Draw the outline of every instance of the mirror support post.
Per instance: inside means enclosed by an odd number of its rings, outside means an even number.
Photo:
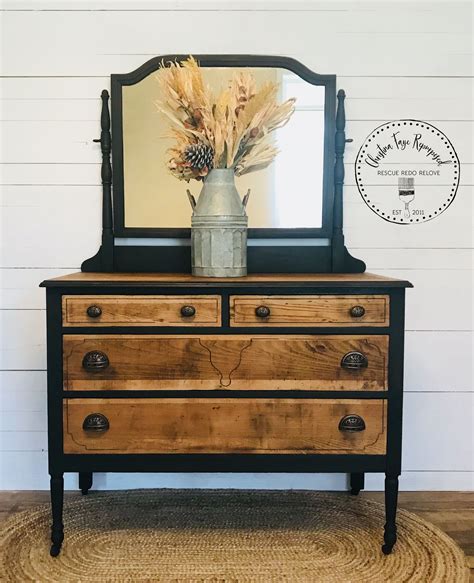
[[[344,167],[344,155],[346,142],[350,142],[353,140],[346,140],[345,131],[345,93],[343,89],[340,89],[337,94],[336,130],[335,135],[335,155],[334,178],[334,201],[333,218],[332,249],[332,272],[337,273],[359,273],[365,271],[365,263],[362,261],[351,256],[345,247],[343,231],[343,205]]]
[[[114,243],[112,209],[112,168],[110,159],[111,155],[111,135],[110,128],[109,95],[108,91],[104,89],[101,94],[102,105],[101,116],[101,138],[92,140],[101,144],[102,159],[101,176],[103,194],[102,199],[102,244],[97,254],[93,257],[83,262],[80,270],[88,272],[94,271],[101,272],[114,272]]]
[[[336,130],[335,135],[335,155],[334,178],[334,206],[332,247],[333,251],[332,260],[332,268],[333,272],[338,272],[343,271],[344,257],[343,213],[343,195],[344,173],[345,130],[345,109],[344,104],[345,98],[345,94],[344,90],[340,89],[337,94]]]

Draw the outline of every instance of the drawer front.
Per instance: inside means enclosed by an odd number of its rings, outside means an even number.
[[[320,325],[329,326],[389,326],[389,296],[358,295],[354,296],[309,295],[305,296],[230,296],[230,326],[250,327],[254,326],[263,327],[304,327]]]
[[[113,296],[73,296],[65,295],[62,300],[63,326],[67,327],[78,326],[211,326],[221,326],[221,296]]]
[[[186,336],[156,335],[63,335],[63,349],[64,389],[69,390],[153,389],[184,390],[199,389],[270,390],[385,390],[387,386],[388,336],[378,335],[284,335],[280,336],[256,335],[190,335]]]
[[[70,399],[64,401],[64,453],[294,453],[386,454],[386,400],[241,399]]]

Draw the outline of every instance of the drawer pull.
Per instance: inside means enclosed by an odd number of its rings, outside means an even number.
[[[101,316],[102,312],[101,308],[100,307],[95,305],[92,305],[87,308],[87,315],[91,318],[97,318]]]
[[[186,318],[195,316],[197,310],[193,307],[195,306],[188,305],[184,305],[186,306],[182,306],[180,311],[182,316]]]
[[[270,316],[271,312],[269,307],[263,305],[256,307],[255,312],[256,316],[260,318],[267,318]]]
[[[106,416],[100,413],[92,413],[87,416],[84,420],[82,427],[84,431],[97,432],[104,432],[108,430],[110,426],[109,422]]]
[[[343,356],[341,363],[341,367],[348,370],[360,370],[368,366],[368,359],[363,353],[355,351],[351,351]]]
[[[364,316],[365,314],[365,309],[363,306],[357,305],[353,306],[350,310],[350,315],[355,318],[360,318]]]
[[[363,431],[367,428],[363,419],[363,418],[358,415],[354,414],[350,414],[345,416],[341,419],[339,423],[339,427],[338,427],[340,431],[357,432]]]
[[[108,357],[104,352],[98,351],[91,351],[86,353],[83,359],[82,364],[83,368],[89,372],[97,372],[101,371],[105,369],[109,366],[109,361]]]

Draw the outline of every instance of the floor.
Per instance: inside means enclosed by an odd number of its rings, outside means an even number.
[[[474,583],[474,492],[402,492],[399,496],[399,507],[415,513],[439,527],[456,541],[466,554],[471,571],[471,582]],[[0,522],[17,512],[27,509],[40,503],[49,501],[49,493],[45,491],[0,491]],[[383,492],[363,492],[359,495],[383,502]],[[65,496],[77,496],[77,492],[66,492]]]

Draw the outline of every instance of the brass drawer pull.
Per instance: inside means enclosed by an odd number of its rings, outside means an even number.
[[[107,431],[110,427],[109,421],[106,416],[100,413],[92,413],[87,416],[84,420],[82,427],[84,431],[96,432],[98,433]]]
[[[343,417],[340,421],[338,427],[340,431],[357,432],[363,431],[367,428],[364,421],[363,418],[358,415],[354,414],[350,414]]]
[[[89,372],[99,372],[105,369],[110,365],[109,360],[107,355],[103,352],[95,350],[96,351],[91,351],[85,354],[82,363],[83,368]]]
[[[196,310],[194,306],[188,305],[184,305],[186,306],[182,306],[180,311],[182,316],[186,318],[195,316],[196,312]]]
[[[87,308],[87,316],[91,318],[97,318],[101,316],[102,312],[101,308],[100,307],[95,305],[92,305]]]
[[[365,309],[363,306],[357,305],[353,306],[350,310],[350,315],[355,318],[360,318],[364,316],[365,314]]]
[[[341,367],[348,370],[360,370],[368,367],[368,359],[363,353],[355,351],[351,351],[343,356],[341,363]]]
[[[255,312],[256,316],[260,318],[267,318],[270,316],[271,312],[269,307],[263,305],[256,307]]]

